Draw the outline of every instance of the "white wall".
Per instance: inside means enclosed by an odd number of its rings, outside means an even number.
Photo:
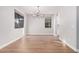
[[[45,28],[45,18],[43,17],[32,16],[28,15],[27,20],[28,18],[28,34],[35,35],[53,35],[53,29],[54,31],[53,26],[53,22],[54,18],[52,16],[52,28]]]
[[[74,49],[76,50],[76,7],[74,6],[66,6],[64,7],[60,7],[60,12],[59,10],[60,14],[60,24],[59,29],[60,33],[59,34],[62,40],[66,42],[67,44],[68,42],[68,46],[69,45]]]
[[[14,26],[15,19],[14,18],[14,9],[16,9],[17,8],[17,10],[21,10],[19,9],[17,7],[13,7],[7,6],[6,7],[4,6],[2,7],[0,7],[0,47],[6,44],[11,41],[19,38],[23,36],[24,32],[24,29],[23,28],[19,29],[15,29]]]

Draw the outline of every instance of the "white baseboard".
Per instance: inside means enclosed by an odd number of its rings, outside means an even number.
[[[0,47],[1,50],[3,48],[14,42],[20,39],[21,38],[17,38],[17,39],[12,40],[8,42],[1,46]]]
[[[41,33],[36,34],[32,33],[28,33],[27,35],[54,35],[52,34],[45,34],[43,33],[39,34]]]
[[[64,40],[61,40],[64,38],[59,37],[60,40],[72,49],[76,52],[77,52],[77,49],[72,46]]]

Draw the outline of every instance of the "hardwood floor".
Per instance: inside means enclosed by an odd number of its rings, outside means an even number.
[[[65,44],[63,43],[57,38],[53,36],[27,36],[23,37],[22,39],[20,39],[13,43],[0,50],[0,52],[5,53],[72,53],[76,52],[74,51]]]

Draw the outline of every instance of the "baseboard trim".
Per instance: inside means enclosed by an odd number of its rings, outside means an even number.
[[[53,36],[55,35],[51,35],[39,34],[26,34],[26,36]]]
[[[77,52],[77,49],[73,47],[64,40],[61,40],[64,38],[59,37],[59,41],[60,40],[68,46],[73,50],[76,52]]]
[[[28,36],[55,36],[53,35],[25,35]]]
[[[23,37],[21,37],[10,41],[9,42],[4,44],[5,45],[0,46],[0,50],[1,49],[9,45],[18,40],[22,38]]]
[[[43,36],[48,35],[54,35],[52,34],[25,34],[27,35],[31,35],[40,36],[43,35],[41,36],[45,35]]]

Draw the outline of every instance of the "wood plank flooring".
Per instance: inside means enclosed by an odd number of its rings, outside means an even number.
[[[72,53],[76,52],[74,51],[70,48],[64,43],[63,43],[57,38],[53,36],[26,36],[20,39],[15,42],[14,42],[11,44],[0,50],[0,53]]]

